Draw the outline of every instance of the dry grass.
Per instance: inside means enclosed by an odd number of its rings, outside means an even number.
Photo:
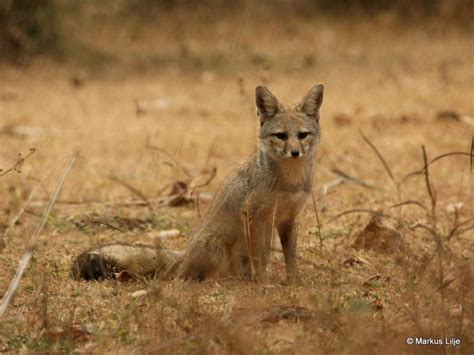
[[[17,155],[35,147],[36,153],[0,179],[0,234],[44,176],[61,168],[73,151],[80,150],[80,157],[64,185],[63,192],[39,239],[36,251],[13,304],[1,320],[0,349],[38,351],[148,351],[172,353],[202,352],[265,353],[269,352],[320,353],[471,353],[474,347],[473,270],[473,189],[472,160],[466,155],[454,155],[436,161],[426,169],[421,146],[425,146],[428,161],[441,154],[454,151],[470,153],[473,130],[472,119],[435,119],[440,110],[454,110],[462,116],[474,116],[472,60],[474,53],[470,32],[431,23],[403,26],[386,18],[360,21],[347,20],[334,23],[327,19],[260,19],[251,10],[225,19],[182,13],[162,18],[162,31],[151,26],[141,28],[135,22],[116,27],[85,28],[85,38],[117,59],[115,64],[91,71],[68,65],[59,66],[44,59],[27,68],[1,67],[0,101],[1,132],[0,167],[6,170],[17,163]],[[315,198],[320,226],[310,203],[300,222],[299,256],[300,280],[296,285],[283,284],[284,263],[280,253],[273,253],[268,284],[262,285],[236,280],[210,280],[202,283],[152,281],[147,294],[133,298],[132,293],[147,286],[138,281],[73,282],[68,275],[71,259],[85,248],[111,242],[151,242],[150,234],[175,227],[187,236],[198,215],[196,203],[173,208],[152,202],[168,193],[162,189],[176,181],[190,181],[190,175],[217,167],[216,178],[200,192],[214,192],[228,172],[255,151],[257,126],[253,106],[253,87],[264,82],[284,103],[294,103],[319,80],[327,87],[321,122],[323,138],[318,157]],[[0,295],[6,290],[55,181],[49,178],[6,237],[0,257]],[[390,216],[391,225],[403,236],[407,248],[398,254],[353,249],[352,242],[372,216],[366,213],[348,213],[339,218],[332,218],[348,210],[368,210]],[[407,346],[404,339],[409,336],[461,338],[461,347]],[[358,184],[338,184],[324,196],[318,188],[334,179],[333,169],[381,188],[368,188]],[[183,247],[186,237],[164,240],[168,246]],[[360,135],[359,129],[378,152],[386,167]],[[44,130],[14,131],[12,126],[38,127]],[[159,147],[175,158],[151,149],[147,145]],[[406,174],[422,169],[420,173],[403,180]],[[198,205],[202,211],[208,202],[203,198]],[[110,176],[129,185],[113,183]]]

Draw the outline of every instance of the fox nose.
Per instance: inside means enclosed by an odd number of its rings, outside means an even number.
[[[300,154],[299,150],[292,150],[291,152],[291,156],[295,158],[297,158]]]

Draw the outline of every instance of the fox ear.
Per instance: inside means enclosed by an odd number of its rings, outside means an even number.
[[[301,103],[300,106],[301,111],[307,114],[307,115],[317,117],[319,113],[319,110],[323,102],[324,88],[323,84],[316,85],[306,94]]]
[[[266,88],[262,86],[256,86],[256,105],[258,114],[262,119],[266,118],[270,118],[283,109],[281,105],[273,94]]]

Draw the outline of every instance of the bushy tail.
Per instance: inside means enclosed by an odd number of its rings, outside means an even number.
[[[75,279],[96,280],[106,278],[114,278],[116,274],[125,271],[129,273],[143,276],[168,277],[180,262],[180,258],[184,252],[167,249],[163,247],[152,247],[133,245],[114,244],[83,252],[75,259],[71,268],[71,276]]]

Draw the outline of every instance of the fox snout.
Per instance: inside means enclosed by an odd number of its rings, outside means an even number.
[[[294,158],[296,158],[300,156],[300,151],[295,149],[296,150],[291,150],[291,156]]]

